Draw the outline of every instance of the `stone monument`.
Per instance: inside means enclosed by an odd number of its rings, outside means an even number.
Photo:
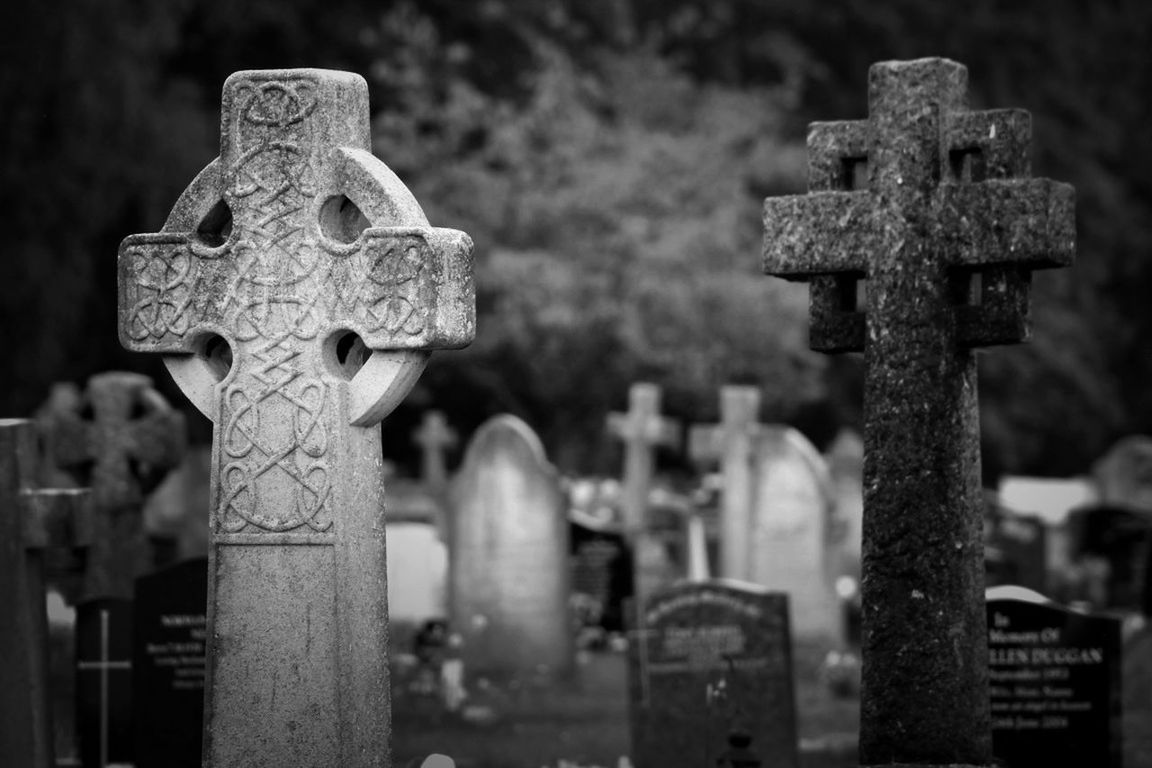
[[[220,155],[188,185],[159,233],[126,237],[119,252],[119,323],[121,343],[132,351],[160,354],[183,393],[215,424],[211,493],[204,761],[207,766],[337,766],[352,768],[390,765],[385,517],[379,423],[413,387],[432,349],[465,346],[474,336],[474,288],[471,276],[471,240],[462,232],[431,227],[411,193],[385,165],[371,155],[367,83],[351,73],[308,69],[238,72],[223,85]]]
[[[810,194],[765,200],[764,268],[768,274],[811,283],[811,347],[827,353],[865,352],[865,433],[863,561],[863,674],[860,757],[861,764],[984,765],[991,763],[986,634],[982,589],[981,504],[975,347],[1023,341],[1026,337],[1031,270],[1070,264],[1074,253],[1074,191],[1069,185],[1029,177],[1030,116],[1022,110],[967,111],[965,66],[941,58],[875,64],[869,72],[868,120],[811,124],[808,135]],[[859,282],[866,282],[864,307],[856,303]]]

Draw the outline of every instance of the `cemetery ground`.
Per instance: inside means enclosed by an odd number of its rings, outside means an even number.
[[[481,697],[501,710],[495,722],[477,725],[418,704],[397,690],[393,697],[393,755],[396,768],[418,765],[423,756],[437,752],[450,755],[459,768],[557,768],[563,760],[581,766],[616,767],[621,756],[630,754],[626,654],[607,651],[590,654],[577,668],[573,681],[566,685],[542,686],[522,685],[518,691],[504,691]],[[859,721],[859,700],[856,696],[834,697],[822,677],[821,668],[828,645],[801,641],[794,644],[794,667],[802,768],[847,768],[856,765],[856,737]],[[766,767],[773,764],[770,754],[761,756]]]

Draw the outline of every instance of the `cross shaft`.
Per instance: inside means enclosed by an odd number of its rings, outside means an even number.
[[[1074,251],[1073,188],[1027,175],[1028,114],[1020,111],[968,112],[965,108],[966,68],[945,59],[879,63],[869,71],[869,120],[814,124],[808,133],[810,194],[765,201],[764,268],[770,274],[811,283],[811,347],[824,352],[865,351],[865,496],[862,597],[864,619],[861,764],[987,764],[991,762],[984,613],[975,346],[1023,341],[1027,332],[1027,286],[1032,269],[1070,264]],[[864,306],[857,303],[857,282],[867,280]],[[970,288],[973,273],[984,279],[978,298]]]

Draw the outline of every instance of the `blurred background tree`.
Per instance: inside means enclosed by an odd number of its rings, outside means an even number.
[[[411,466],[407,435],[425,407],[441,407],[465,432],[496,411],[516,412],[536,426],[562,470],[614,472],[602,426],[607,411],[623,408],[631,381],[653,380],[665,388],[666,411],[686,421],[714,420],[719,385],[735,381],[762,387],[765,419],[796,423],[819,444],[860,419],[860,366],[857,357],[826,358],[808,351],[805,289],[759,275],[759,207],[764,196],[804,191],[806,122],[865,116],[867,67],[874,61],[942,54],[969,65],[972,107],[1022,107],[1034,113],[1034,174],[1072,182],[1078,189],[1079,260],[1075,267],[1035,278],[1033,343],[981,354],[981,397],[986,479],[1007,472],[1053,475],[1080,473],[1123,433],[1152,432],[1152,303],[1146,299],[1152,283],[1152,145],[1148,142],[1152,5],[1127,0],[1105,3],[975,0],[962,11],[906,0],[853,0],[816,4],[795,0],[527,0],[342,2],[73,0],[57,8],[7,5],[0,88],[4,158],[0,181],[9,252],[0,263],[0,324],[10,363],[0,394],[0,413],[27,415],[43,400],[49,385],[112,367],[153,375],[174,402],[184,402],[155,360],[121,351],[115,331],[115,253],[123,235],[157,229],[181,188],[217,152],[220,87],[228,73],[245,68],[320,66],[360,71],[372,88],[374,151],[409,184],[435,224],[465,229],[476,241],[480,336],[466,352],[437,355],[409,401],[385,422],[386,453]]]

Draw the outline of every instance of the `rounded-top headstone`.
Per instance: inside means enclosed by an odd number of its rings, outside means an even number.
[[[451,612],[454,630],[463,634],[463,655],[467,668],[532,673],[544,668],[556,672],[566,672],[572,664],[572,641],[567,614],[569,591],[567,502],[554,467],[547,460],[542,443],[528,425],[514,416],[500,415],[485,422],[473,436],[451,490]]]

